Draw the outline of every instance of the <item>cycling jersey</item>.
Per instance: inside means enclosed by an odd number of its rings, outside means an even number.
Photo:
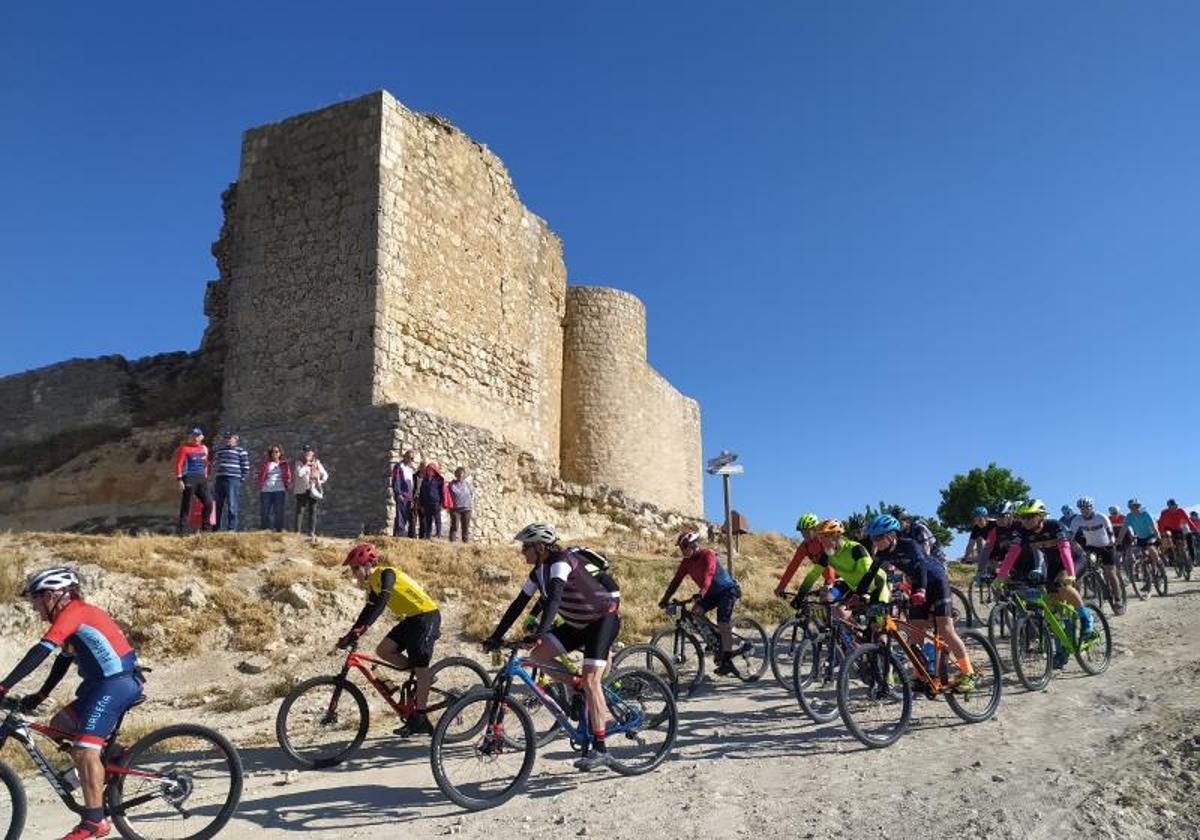
[[[887,565],[893,565],[909,579],[914,590],[924,590],[928,588],[930,579],[948,580],[944,567],[926,553],[920,543],[910,538],[900,537],[891,549],[877,551],[869,568],[856,586],[856,591],[860,596],[865,595],[874,576]]]
[[[561,618],[568,626],[583,627],[601,619],[606,615],[618,611],[619,599],[599,579],[588,572],[583,558],[571,551],[560,551],[550,556],[547,562],[536,565],[523,585],[521,593],[526,602],[536,593],[540,593],[550,606],[555,602],[549,591],[553,580],[563,581],[560,604],[554,614],[548,609],[542,619],[542,627],[549,628],[556,616]]]
[[[1187,531],[1191,529],[1191,523],[1184,509],[1176,507],[1177,508],[1166,508],[1160,514],[1158,521],[1158,526],[1161,531],[1165,530],[1176,531]]]
[[[735,581],[718,561],[715,553],[708,549],[698,549],[689,557],[683,558],[680,562],[678,568],[663,597],[664,601],[670,599],[685,576],[690,576],[696,584],[702,597],[711,594],[721,592],[734,586]]]
[[[1059,520],[1047,518],[1036,531],[1018,529],[997,574],[1000,579],[1008,578],[1019,557],[1024,553],[1028,562],[1036,559],[1033,552],[1041,552],[1046,562],[1046,578],[1051,582],[1055,582],[1061,576],[1075,577],[1076,566],[1082,566],[1082,555],[1075,557],[1080,548],[1072,542],[1068,531]],[[1032,562],[1020,569],[1015,577],[1024,578],[1032,568]]]
[[[1112,526],[1107,517],[1094,511],[1090,517],[1085,517],[1081,514],[1076,515],[1071,522],[1070,529],[1072,537],[1082,534],[1088,547],[1111,547],[1114,542],[1114,534]]]
[[[413,579],[399,569],[385,565],[376,565],[367,581],[369,591],[378,599],[388,587],[384,584],[391,582],[384,580],[385,575],[395,580],[386,599],[386,606],[396,617],[401,619],[438,610],[438,605]]]
[[[40,644],[52,652],[61,649],[65,655],[74,657],[80,675],[85,683],[91,683],[115,676],[132,674],[137,664],[136,654],[120,629],[104,610],[83,600],[73,599],[58,614]]]
[[[1143,510],[1135,513],[1131,511],[1127,516],[1124,522],[1125,527],[1131,531],[1137,539],[1148,539],[1155,536],[1155,524],[1153,519],[1147,511]]]
[[[804,540],[797,549],[776,586],[775,593],[782,593],[803,561],[807,559],[817,563],[824,555],[824,551],[819,539],[814,537]],[[827,581],[832,582],[833,576],[831,572],[827,575]]]
[[[1122,514],[1116,513],[1118,514],[1111,514],[1109,517],[1111,525],[1116,529],[1124,524],[1125,520],[1125,516]]]
[[[863,546],[851,540],[843,539],[838,549],[831,554],[825,554],[816,561],[817,565],[806,575],[800,586],[800,591],[805,593],[809,590],[824,566],[830,568],[851,587],[857,588],[860,582],[865,578],[869,581],[869,590],[880,600],[887,600],[890,594],[885,573],[879,569],[871,578],[866,575],[872,565],[872,558]]]
[[[175,476],[180,479],[192,475],[206,476],[208,472],[208,448],[201,444],[194,444],[185,442],[178,447],[175,454],[174,463]]]

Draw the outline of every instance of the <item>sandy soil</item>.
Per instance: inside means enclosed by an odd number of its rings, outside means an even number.
[[[688,837],[823,838],[848,832],[863,838],[942,836],[1012,838],[1200,838],[1200,652],[1195,633],[1200,584],[1174,585],[1171,597],[1132,604],[1128,615],[1113,621],[1117,649],[1111,669],[1100,677],[1086,677],[1073,662],[1045,691],[1031,695],[1009,678],[998,717],[982,725],[963,725],[942,702],[917,701],[912,732],[888,750],[866,751],[840,725],[814,726],[774,682],[714,684],[681,706],[681,733],[672,759],[650,775],[628,780],[605,773],[581,775],[570,768],[570,749],[555,744],[540,753],[527,791],[499,809],[465,814],[445,800],[431,779],[427,744],[407,744],[386,736],[394,721],[378,720],[366,749],[354,761],[334,771],[291,773],[269,737],[277,704],[223,716],[158,708],[154,718],[202,717],[238,741],[248,771],[244,799],[224,837],[424,837],[450,835],[493,838],[546,831],[577,836],[684,838]],[[31,780],[28,837],[54,837],[72,824],[40,780]],[[216,673],[215,661],[179,667]],[[328,670],[332,659],[308,670]]]

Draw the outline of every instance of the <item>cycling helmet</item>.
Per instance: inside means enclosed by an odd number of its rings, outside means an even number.
[[[700,535],[696,532],[688,529],[680,534],[675,543],[677,547],[682,548],[686,545],[694,545],[699,543],[700,539]]]
[[[820,522],[816,527],[816,531],[819,536],[832,536],[844,534],[844,527],[841,521],[836,519],[827,519]]]
[[[984,506],[980,505],[972,509],[971,515],[973,517],[986,517],[988,514],[988,509]]]
[[[868,536],[873,538],[883,535],[892,531],[900,531],[901,527],[899,522],[894,516],[885,513],[875,516],[867,525],[865,531]]]
[[[1114,505],[1110,505],[1107,512],[1111,515],[1116,515],[1120,513],[1119,508]]]
[[[1135,497],[1128,500],[1127,506],[1131,508],[1134,506],[1140,506],[1141,504],[1139,500]]]
[[[1014,512],[1016,516],[1020,517],[1036,515],[1045,515],[1047,511],[1043,501],[1036,499],[1031,499],[1020,504]]]
[[[1006,500],[1001,502],[1000,502],[996,509],[997,516],[1011,516],[1016,508],[1016,503]]]
[[[1094,500],[1090,497],[1085,496],[1081,496],[1077,501],[1077,506],[1081,508],[1087,507],[1088,508],[1094,508]]]
[[[531,523],[516,534],[513,539],[524,544],[541,544],[550,545],[558,542],[558,537],[552,525],[544,523]]]
[[[1167,506],[1170,507],[1177,507],[1177,503],[1175,499],[1172,498],[1167,500]]]
[[[818,518],[812,512],[808,512],[801,515],[798,520],[796,526],[796,530],[799,531],[807,530],[817,526],[819,522]]]
[[[22,596],[34,595],[49,591],[56,591],[73,588],[77,589],[80,585],[79,577],[73,569],[65,567],[54,567],[30,574],[21,592]]]
[[[1063,504],[1060,510],[1061,514],[1066,515],[1072,513],[1072,508],[1068,505]]]
[[[359,567],[376,563],[378,560],[378,554],[374,545],[366,543],[362,543],[353,547],[342,564],[353,567]]]

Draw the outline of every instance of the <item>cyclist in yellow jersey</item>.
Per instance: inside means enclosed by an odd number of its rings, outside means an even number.
[[[414,580],[393,566],[379,563],[378,551],[371,544],[359,544],[352,549],[343,564],[350,567],[356,580],[368,588],[367,602],[352,628],[337,643],[338,648],[348,648],[369,629],[386,608],[401,621],[377,645],[376,655],[399,668],[412,668],[416,685],[415,692],[416,710],[394,734],[404,737],[420,734],[432,734],[433,728],[425,713],[431,683],[429,666],[431,662],[435,642],[440,635],[440,612],[437,604]]]

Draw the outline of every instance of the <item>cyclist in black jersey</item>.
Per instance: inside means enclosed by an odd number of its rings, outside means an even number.
[[[605,724],[608,713],[599,678],[608,664],[611,648],[619,630],[619,592],[610,575],[598,576],[588,570],[589,561],[582,554],[562,547],[552,526],[534,522],[515,535],[527,563],[533,567],[529,577],[491,635],[484,643],[485,649],[493,650],[499,647],[506,632],[526,608],[534,594],[541,594],[544,604],[535,634],[540,639],[528,654],[533,660],[549,663],[561,654],[582,648],[584,653],[582,685],[593,737],[589,749],[574,763],[577,768],[587,771],[612,764],[605,743]],[[560,617],[563,623],[555,628],[555,619]]]

